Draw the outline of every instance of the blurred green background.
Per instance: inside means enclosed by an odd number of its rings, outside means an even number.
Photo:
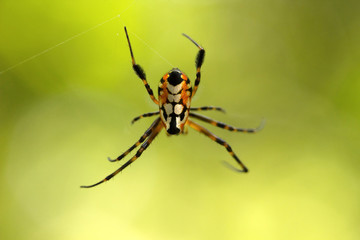
[[[0,75],[0,239],[268,239],[360,239],[360,163],[360,124],[360,2],[356,0],[302,0],[298,1],[272,0],[128,1],[19,1],[1,0],[0,5],[0,72],[14,66]],[[146,71],[150,85],[156,91],[160,77],[172,68],[168,62],[181,69],[194,81],[196,47],[180,34],[187,33],[207,49],[200,88],[191,106],[215,105],[225,107],[227,114],[207,112],[208,116],[239,127],[256,127],[264,116],[267,121],[265,128],[256,135],[233,133],[202,124],[229,143],[250,170],[249,174],[238,174],[224,167],[220,161],[235,162],[224,148],[190,128],[188,135],[169,137],[163,132],[134,164],[112,180],[93,189],[80,189],[79,186],[97,182],[119,167],[121,163],[110,163],[105,158],[118,156],[139,138],[154,119],[144,119],[132,126],[130,120],[139,114],[156,110],[142,83],[132,71],[130,56],[122,24],[128,26],[136,60]],[[16,65],[33,56],[30,61]],[[48,48],[46,53],[35,56]],[[85,34],[71,38],[87,30]],[[120,14],[121,18],[110,19]],[[134,33],[147,43],[140,41]]]

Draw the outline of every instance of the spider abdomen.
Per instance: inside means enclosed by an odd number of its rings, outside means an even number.
[[[171,71],[164,75],[160,81],[158,90],[159,100],[159,104],[160,116],[165,128],[167,131],[167,133],[172,135],[177,134],[183,133],[185,124],[188,118],[191,100],[192,88],[190,84],[190,81],[187,76],[178,69],[174,67]]]

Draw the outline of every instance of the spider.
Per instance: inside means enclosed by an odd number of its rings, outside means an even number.
[[[209,131],[205,128],[189,119],[190,117],[230,131],[237,132],[255,133],[263,127],[263,122],[259,127],[247,129],[243,128],[237,128],[195,113],[195,112],[200,111],[214,110],[224,112],[223,108],[210,106],[198,107],[190,107],[191,100],[195,95],[199,85],[201,77],[201,67],[204,61],[205,51],[201,46],[190,37],[183,33],[183,35],[193,43],[199,50],[196,59],[196,77],[194,87],[191,86],[189,78],[178,68],[174,68],[164,75],[160,80],[158,87],[158,99],[156,99],[146,79],[145,73],[141,66],[136,64],[126,27],[124,28],[129,47],[132,61],[132,67],[136,74],[142,81],[150,97],[155,104],[159,106],[159,111],[146,113],[134,118],[132,123],[142,118],[159,115],[156,119],[135,144],[134,144],[125,152],[115,159],[107,158],[111,162],[119,161],[129,154],[133,150],[141,144],[142,144],[134,156],[119,168],[102,180],[92,185],[80,186],[83,188],[91,188],[109,180],[118,174],[142,155],[162,129],[165,128],[167,135],[177,135],[186,133],[185,127],[188,126],[210,138],[210,139],[223,146],[241,167],[242,169],[232,168],[239,172],[248,172],[248,168],[244,165],[233,151],[229,144]]]

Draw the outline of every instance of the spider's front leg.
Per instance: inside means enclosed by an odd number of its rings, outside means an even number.
[[[183,35],[196,45],[199,49],[199,51],[196,58],[196,77],[193,90],[192,91],[192,97],[194,96],[198,88],[200,82],[201,74],[201,67],[203,63],[205,55],[205,51],[203,47],[202,47],[190,37],[187,35],[183,33]]]
[[[155,97],[151,88],[148,83],[146,79],[146,75],[144,71],[140,65],[136,64],[133,53],[131,45],[127,31],[126,27],[124,27],[125,32],[130,50],[130,52],[132,60],[132,65],[134,70],[138,77],[142,80],[144,85],[145,85],[147,91],[154,103],[158,105],[158,101]]]

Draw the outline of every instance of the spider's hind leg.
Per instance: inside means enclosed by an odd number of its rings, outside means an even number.
[[[152,142],[157,135],[161,131],[162,127],[160,118],[156,119],[150,128],[151,129],[151,133],[150,134],[146,140],[141,146],[134,156],[119,168],[115,171],[102,180],[94,184],[90,185],[81,186],[81,188],[91,188],[109,180],[115,176],[123,170],[141,156],[142,154]]]
[[[154,130],[155,127],[159,124],[160,120],[160,118],[159,118],[153,122],[153,123],[145,132],[136,143],[132,145],[129,149],[115,159],[108,158],[108,159],[110,162],[114,162],[119,161],[127,155],[134,149],[138,146],[143,142],[151,135]]]
[[[188,123],[190,127],[199,132],[202,133],[207,136],[212,140],[218,143],[226,148],[226,149],[229,153],[235,160],[240,166],[243,169],[237,169],[235,168],[233,169],[239,172],[248,172],[248,170],[246,166],[244,165],[233,151],[230,145],[226,142],[212,133],[208,130],[194,122],[188,120]]]

